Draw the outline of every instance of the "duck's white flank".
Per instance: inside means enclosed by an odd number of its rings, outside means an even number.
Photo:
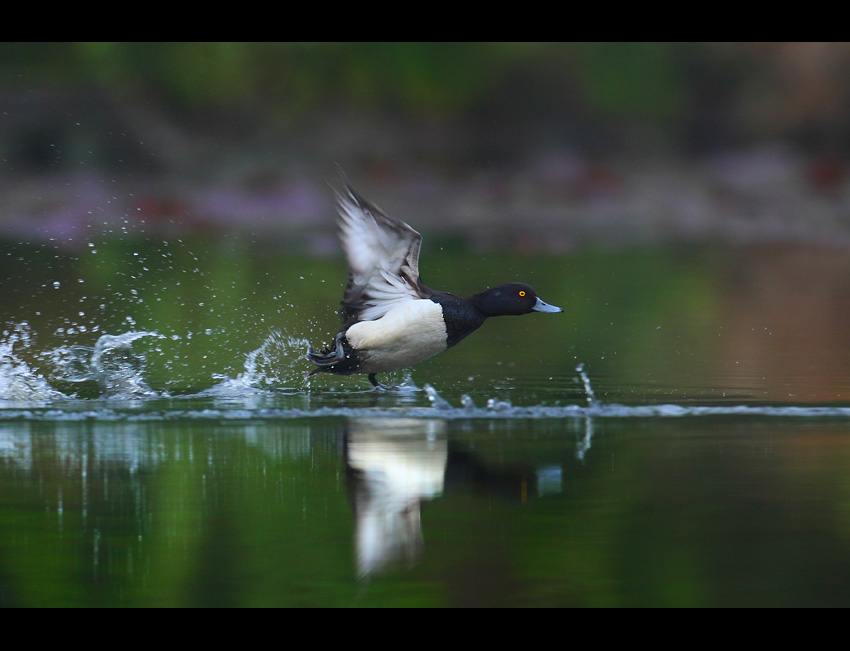
[[[411,366],[445,350],[447,345],[447,334],[441,306],[427,298],[396,303],[382,318],[372,321],[361,321],[349,327],[345,334],[349,342],[360,356],[364,367],[375,373],[391,371]]]

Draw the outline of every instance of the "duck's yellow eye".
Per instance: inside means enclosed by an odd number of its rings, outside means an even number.
[[[524,290],[520,290],[519,292],[519,296],[522,297],[523,297],[527,294],[526,293]]]

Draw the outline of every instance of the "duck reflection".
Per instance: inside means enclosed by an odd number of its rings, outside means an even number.
[[[346,426],[344,447],[349,498],[355,518],[355,540],[358,574],[362,578],[399,564],[412,565],[423,552],[423,533],[421,525],[421,509],[423,502],[434,499],[448,492],[484,495],[488,501],[494,499],[525,504],[534,498],[561,491],[561,468],[557,466],[535,467],[523,464],[507,466],[488,463],[469,450],[447,443],[447,421],[427,419],[381,418],[377,419],[348,419]]]
[[[395,563],[413,563],[421,552],[423,541],[420,519],[421,503],[442,494],[448,455],[445,422],[439,420],[385,419],[350,419],[346,427],[345,454],[350,499],[355,516],[355,530],[358,573],[362,578]]]

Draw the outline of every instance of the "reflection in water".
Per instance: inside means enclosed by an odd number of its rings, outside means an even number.
[[[399,565],[409,568],[423,559],[427,530],[421,519],[422,504],[445,496],[470,496],[489,505],[527,505],[536,497],[561,493],[562,473],[559,463],[510,463],[491,455],[500,445],[478,448],[451,437],[470,425],[436,418],[337,418],[324,421],[247,421],[225,425],[189,420],[105,422],[80,413],[80,419],[62,421],[5,421],[0,431],[0,593],[0,605],[146,605],[226,605],[230,590],[277,600],[281,586],[308,581],[336,566],[340,581],[369,577]],[[252,576],[277,567],[263,586]],[[39,599],[27,598],[26,589],[42,595]],[[471,539],[471,547],[488,543]]]
[[[394,419],[350,419],[346,427],[346,462],[350,484],[350,497],[355,515],[355,542],[359,577],[365,577],[393,563],[403,561],[411,564],[421,553],[423,543],[420,518],[421,501],[435,498],[443,492],[448,451],[445,422],[440,420]]]
[[[845,473],[850,455],[845,417],[821,419],[755,416],[613,417],[488,419],[368,417],[291,419],[241,417],[229,423],[180,416],[156,421],[103,421],[88,415],[62,421],[0,420],[0,606],[150,606],[560,605],[847,605],[850,494]]]
[[[412,565],[423,554],[424,542],[421,519],[421,503],[449,493],[479,494],[500,502],[526,504],[534,498],[562,492],[562,468],[558,465],[531,467],[503,463],[493,467],[467,448],[447,442],[447,421],[430,419],[394,418],[352,418],[346,424],[345,455],[350,499],[355,517],[355,540],[358,574],[362,579],[398,564]],[[590,446],[592,426],[588,417],[584,439],[577,444],[576,456],[581,462]]]
[[[208,588],[227,572],[223,567],[237,567],[254,576],[254,565],[269,565],[265,549],[294,558],[307,568],[311,562],[280,543],[299,549],[300,540],[292,535],[306,514],[316,521],[320,503],[333,498],[339,489],[322,487],[318,493],[305,478],[327,466],[339,468],[339,448],[321,425],[306,429],[298,424],[224,427],[181,423],[102,422],[85,417],[61,422],[7,422],[0,424],[0,606],[227,605],[228,593]],[[257,586],[257,594],[273,595],[274,586]],[[256,544],[271,531],[271,544]],[[342,503],[336,521],[344,521],[345,509]],[[317,541],[307,546],[325,555]]]
[[[591,448],[593,433],[593,419],[590,417],[585,417],[585,428],[584,435],[581,439],[577,441],[576,448],[576,459],[581,462],[584,462],[586,455]]]
[[[102,243],[90,257],[11,249],[0,254],[7,300],[0,330],[0,606],[221,605],[481,604],[554,605],[848,605],[850,530],[849,438],[850,345],[847,250],[743,250],[573,256],[533,262],[537,275],[574,307],[565,322],[493,323],[489,337],[463,344],[437,364],[425,363],[404,380],[405,390],[381,393],[303,376],[306,342],[337,321],[314,307],[332,303],[339,289],[323,279],[336,275],[329,260],[261,254],[235,243],[217,255],[192,256],[187,243]],[[519,275],[527,259],[481,261],[449,250],[434,264],[435,272],[480,286],[508,266]],[[365,591],[354,578],[382,573]],[[402,572],[383,571],[414,562]]]
[[[722,326],[722,343],[714,366],[737,380],[726,393],[743,396],[754,393],[763,399],[799,404],[846,403],[850,398],[850,330],[846,327],[850,316],[847,281],[850,270],[850,257],[845,249],[762,246],[749,248],[746,253],[732,258],[723,276],[722,301],[718,309],[718,320]]]

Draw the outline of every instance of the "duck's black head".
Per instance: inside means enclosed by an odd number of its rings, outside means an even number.
[[[534,311],[551,313],[562,312],[563,309],[548,304],[539,299],[533,288],[523,283],[509,283],[485,291],[473,296],[470,300],[485,316],[520,315],[529,313]]]

